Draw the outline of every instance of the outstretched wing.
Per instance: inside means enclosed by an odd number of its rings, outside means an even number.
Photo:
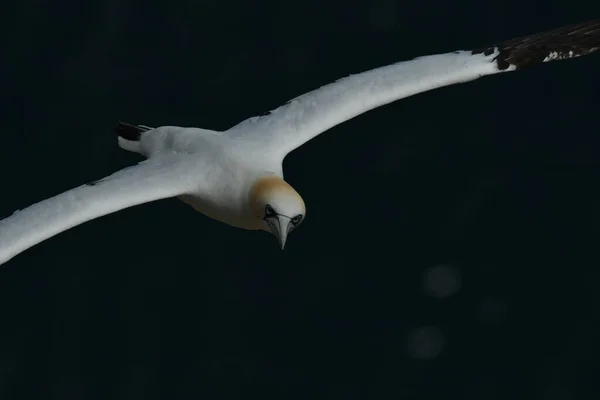
[[[421,57],[371,70],[344,78],[298,97],[265,115],[248,119],[231,128],[226,134],[244,138],[247,146],[259,146],[262,152],[283,159],[286,154],[323,132],[334,126],[372,109],[409,96],[441,87],[473,80],[482,76],[515,70],[544,62],[577,57],[595,52],[600,48],[600,19],[568,26],[551,31],[513,39],[500,44],[469,51],[462,51]]]
[[[130,207],[144,203],[176,196],[198,190],[198,174],[189,173],[191,168],[198,167],[198,163],[186,156],[165,155],[144,161],[134,166],[126,168],[98,181],[83,185],[15,212],[10,216],[0,221],[0,265],[25,250],[61,232],[90,220]],[[192,181],[193,176],[196,180]]]

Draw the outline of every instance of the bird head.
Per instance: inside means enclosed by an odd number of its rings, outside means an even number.
[[[299,226],[304,219],[306,212],[304,201],[298,193],[287,183],[279,177],[275,176],[268,176],[257,179],[250,192],[250,201],[253,211],[255,217],[261,220],[262,229],[272,233],[277,239],[283,251],[289,233]]]

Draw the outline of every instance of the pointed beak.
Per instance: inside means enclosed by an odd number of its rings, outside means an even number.
[[[276,237],[279,243],[282,250],[284,249],[286,243],[287,237],[291,227],[291,220],[288,216],[278,215],[268,219],[266,221],[271,231]]]
[[[285,245],[287,238],[287,234],[285,235],[280,236],[279,241],[279,245],[280,243],[281,250],[284,250]]]

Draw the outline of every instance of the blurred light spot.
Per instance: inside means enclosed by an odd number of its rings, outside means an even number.
[[[459,271],[453,267],[443,265],[439,265],[427,269],[424,274],[423,281],[424,289],[427,294],[433,297],[439,298],[448,297],[456,293],[461,288],[461,277]]]
[[[444,345],[444,338],[439,328],[432,326],[428,327],[422,327],[415,330],[411,333],[409,335],[407,343],[407,353],[414,358],[421,359],[433,359],[439,355]]]
[[[501,323],[505,321],[506,317],[507,309],[507,305],[505,300],[499,297],[488,297],[482,301],[482,302],[479,306],[480,321],[487,323]]]

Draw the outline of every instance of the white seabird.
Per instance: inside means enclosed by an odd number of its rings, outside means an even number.
[[[0,264],[49,237],[92,219],[140,204],[176,196],[207,216],[237,227],[252,230],[264,230],[273,233],[283,249],[289,233],[303,221],[306,211],[303,199],[283,178],[282,161],[287,154],[319,134],[334,126],[372,109],[415,94],[441,87],[473,80],[483,76],[512,71],[544,62],[572,58],[592,53],[600,49],[600,19],[551,31],[523,37],[479,49],[425,56],[352,75],[300,96],[265,115],[250,118],[222,132],[203,129],[172,126],[151,127],[117,123],[118,142],[122,148],[144,155],[148,159],[97,181],[80,186],[16,212],[0,222]]]

